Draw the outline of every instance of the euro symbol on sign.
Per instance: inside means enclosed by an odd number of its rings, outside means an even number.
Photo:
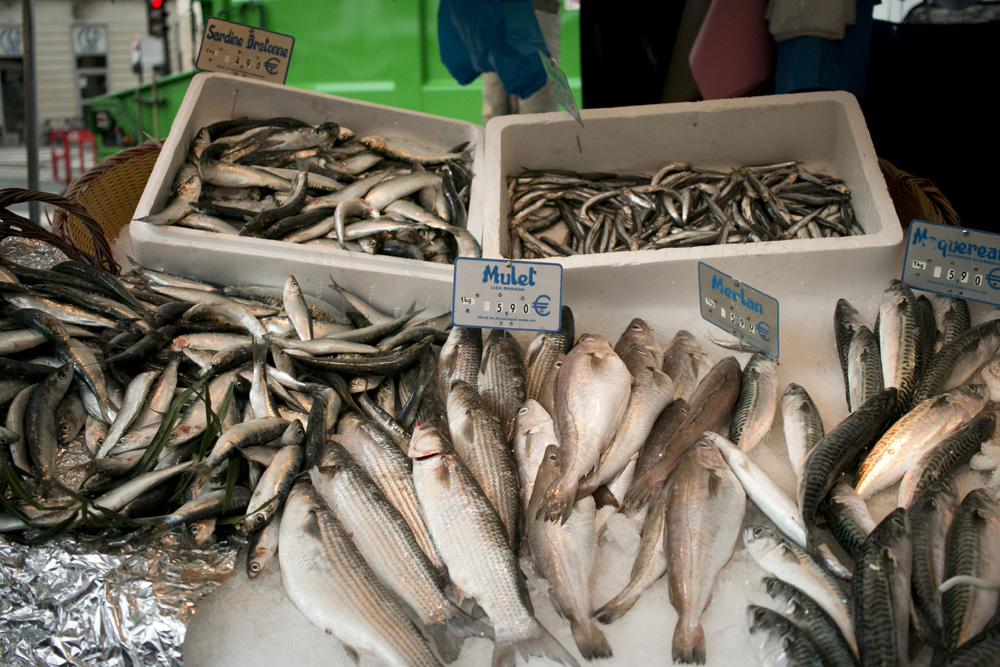
[[[539,316],[544,317],[549,314],[550,297],[547,295],[539,295],[532,304],[532,307]]]
[[[264,62],[265,69],[269,74],[273,75],[277,73],[279,65],[279,60],[275,58],[271,58]]]

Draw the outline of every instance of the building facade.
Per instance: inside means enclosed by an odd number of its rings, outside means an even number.
[[[139,75],[133,68],[133,54],[141,38],[148,38],[146,0],[32,0],[35,35],[35,66],[38,126],[43,143],[50,129],[85,126],[91,99],[103,94],[136,86],[140,81]],[[22,27],[23,9],[21,0],[0,0],[0,127],[3,143],[14,144],[23,141],[24,119],[24,36]],[[175,18],[170,15],[174,2],[168,5],[168,22]],[[173,30],[167,38],[175,38],[177,31]],[[167,49],[173,56],[179,49]]]

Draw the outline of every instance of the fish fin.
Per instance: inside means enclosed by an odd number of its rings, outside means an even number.
[[[603,507],[608,506],[619,507],[619,502],[607,485],[600,485],[592,494],[595,501],[596,509],[600,509]]]
[[[567,521],[572,511],[576,496],[576,483],[572,484],[564,478],[557,478],[546,491],[540,504],[535,519],[544,517],[546,521],[557,522],[563,524]]]
[[[360,665],[360,656],[358,651],[352,647],[342,643],[342,645],[347,655],[355,665]]]
[[[476,620],[456,606],[451,617],[440,622],[426,625],[426,629],[440,658],[446,663],[452,663],[459,657],[464,641],[467,637],[492,637],[493,633],[491,628]]]
[[[591,619],[587,619],[583,622],[571,622],[571,628],[574,640],[583,657],[588,660],[612,657],[612,650],[604,634]]]
[[[515,663],[514,649],[524,658],[531,656],[541,656],[572,667],[579,667],[578,663],[568,651],[536,620],[532,619],[530,625],[518,634],[498,636],[495,641],[495,645],[492,663],[493,667],[512,667]]]
[[[672,659],[674,663],[705,664],[706,660],[705,638],[702,626],[696,622],[692,624],[684,623],[683,619],[679,618],[674,632],[672,646]]]

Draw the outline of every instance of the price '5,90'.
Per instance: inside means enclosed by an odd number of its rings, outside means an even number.
[[[508,304],[504,304],[503,302],[497,302],[495,306],[494,312],[498,314],[519,314],[519,313],[527,315],[530,311],[530,307],[528,303],[519,304],[512,302]],[[489,310],[489,305],[488,307],[484,310]]]

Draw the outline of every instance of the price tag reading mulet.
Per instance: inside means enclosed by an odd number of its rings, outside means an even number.
[[[1000,306],[1000,235],[993,233],[916,220],[910,223],[901,280],[913,288],[953,297]]]
[[[562,287],[562,265],[550,263],[459,257],[454,262],[452,321],[454,326],[533,331],[558,331],[561,325]]]
[[[699,297],[701,313],[704,319],[737,337],[742,342],[757,349],[775,359],[779,358],[779,305],[776,299],[700,261],[698,267]]]

